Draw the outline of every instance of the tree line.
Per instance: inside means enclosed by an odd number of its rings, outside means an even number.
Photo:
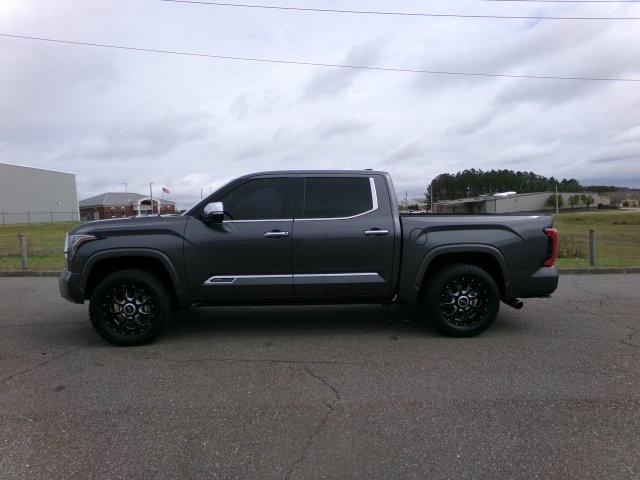
[[[554,177],[546,177],[533,172],[515,171],[506,169],[485,171],[472,168],[453,174],[444,173],[437,176],[427,188],[426,197],[430,199],[432,187],[434,191],[434,201],[473,197],[488,194],[511,191],[519,193],[525,193],[549,191],[554,191],[557,186],[559,192],[582,192],[586,190],[577,179],[573,178],[559,180]]]

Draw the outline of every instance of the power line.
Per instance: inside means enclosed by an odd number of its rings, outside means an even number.
[[[517,16],[505,15],[485,15],[463,14],[444,14],[417,12],[401,12],[385,11],[363,10],[354,10],[319,8],[268,5],[262,4],[253,4],[220,2],[200,0],[159,0],[165,2],[188,4],[195,4],[211,6],[274,10],[321,13],[358,14],[392,16],[428,17],[435,18],[461,18],[484,19],[522,19],[545,20],[598,20],[602,21],[635,20],[640,20],[640,17],[571,17],[519,15]]]
[[[69,45],[84,46],[116,49],[129,51],[197,57],[223,60],[306,66],[389,72],[455,76],[488,77],[522,79],[545,80],[564,80],[606,82],[627,82],[640,83],[640,78],[619,78],[568,76],[544,75],[524,75],[489,73],[448,71],[429,70],[397,67],[382,67],[346,64],[322,63],[316,62],[234,56],[170,50],[135,47],[128,46],[57,39],[23,35],[0,33],[1,37]]]

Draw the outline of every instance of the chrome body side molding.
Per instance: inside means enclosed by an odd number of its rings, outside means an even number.
[[[208,286],[243,286],[300,284],[298,285],[321,284],[384,283],[385,281],[378,273],[372,272],[358,272],[354,273],[334,273],[318,274],[250,275],[213,276],[206,280],[203,285]]]

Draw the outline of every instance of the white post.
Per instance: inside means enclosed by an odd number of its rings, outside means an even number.
[[[22,270],[27,270],[28,268],[27,255],[27,249],[24,235],[20,232],[19,237],[20,252],[21,258],[21,266]]]

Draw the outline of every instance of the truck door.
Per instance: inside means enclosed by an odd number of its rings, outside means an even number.
[[[384,177],[377,175],[346,175],[306,174],[300,177],[294,219],[293,238],[294,293],[297,298],[349,299],[355,297],[386,297],[390,295],[393,269],[395,228],[388,191]]]
[[[270,176],[249,178],[231,186],[210,202],[223,202],[225,214],[223,222],[205,222],[195,217],[188,222],[184,252],[186,270],[191,290],[197,298],[215,301],[245,301],[288,298],[293,296],[292,263],[292,223],[296,176]]]

